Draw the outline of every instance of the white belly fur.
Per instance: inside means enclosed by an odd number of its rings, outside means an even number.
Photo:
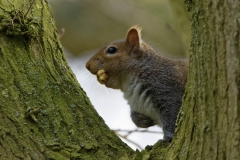
[[[146,95],[147,90],[146,90],[141,93],[140,94],[141,89],[141,85],[138,80],[138,79],[132,79],[129,81],[133,83],[128,83],[124,88],[124,97],[128,102],[129,106],[130,104],[131,111],[134,111],[145,115],[152,118],[152,119],[158,123],[159,123],[159,118],[158,120],[159,115],[157,114],[159,114],[155,109],[150,97]]]

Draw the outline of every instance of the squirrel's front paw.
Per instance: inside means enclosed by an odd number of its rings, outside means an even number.
[[[98,71],[97,74],[97,79],[100,84],[105,84],[106,83],[108,79],[108,75],[105,70],[102,69]]]
[[[149,117],[134,111],[132,111],[131,114],[131,118],[133,122],[134,122],[137,127],[143,128],[147,128],[151,126],[156,125],[156,122],[152,119]]]

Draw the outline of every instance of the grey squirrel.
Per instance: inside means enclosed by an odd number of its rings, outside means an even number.
[[[164,135],[163,141],[171,141],[173,137],[174,133],[176,119],[182,102],[182,97],[184,93],[188,70],[188,59],[171,59],[158,55],[149,45],[142,41],[141,36],[141,30],[138,26],[134,26],[129,29],[125,40],[113,42],[110,44],[102,48],[86,63],[86,67],[92,74],[96,75],[99,82],[107,87],[115,89],[119,89],[124,93],[124,97],[130,106],[131,110],[131,117],[136,126],[143,128],[146,128],[157,124],[163,129]]]

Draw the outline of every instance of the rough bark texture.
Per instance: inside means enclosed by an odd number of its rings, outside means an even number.
[[[12,1],[0,0],[0,120],[0,159],[105,159],[212,159],[240,159],[240,103],[240,57],[239,52],[240,6],[239,1],[207,0],[186,1],[186,5],[191,12],[192,30],[192,38],[190,50],[190,70],[183,105],[180,111],[174,138],[171,144],[158,143],[152,147],[148,146],[141,153],[133,151],[109,130],[92,106],[85,94],[77,82],[74,75],[67,65],[56,31],[53,18],[48,5],[45,0],[36,0],[28,13],[28,8],[31,4],[16,0]]]
[[[31,8],[31,1],[7,0],[0,0],[0,102],[0,160],[9,159],[55,159],[59,160],[64,159],[110,159],[131,158],[135,153],[116,136],[105,124],[101,117],[98,115],[78,83],[74,75],[68,66],[64,57],[62,48],[59,42],[55,24],[49,6],[45,0],[35,0]]]
[[[199,0],[193,1],[189,0],[185,2],[191,13],[192,29],[192,37],[190,51],[190,67],[188,80],[182,108],[181,108],[176,125],[175,136],[172,143],[165,146],[159,143],[155,146],[146,148],[145,154],[151,159],[192,159],[207,159],[211,160],[228,159],[235,160],[240,159],[240,80],[240,26],[240,1],[236,0],[230,1],[216,0]]]
[[[240,159],[240,103],[240,62],[239,44],[240,32],[240,5],[238,0],[233,1],[213,0],[198,0],[196,1],[186,1],[187,7],[191,11],[192,31],[192,38],[190,52],[190,68],[186,94],[184,98],[184,103],[180,112],[174,141],[170,146],[167,156],[173,159]]]

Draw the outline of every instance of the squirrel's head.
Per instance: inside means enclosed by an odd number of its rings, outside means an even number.
[[[141,55],[148,47],[141,39],[141,30],[138,26],[134,26],[129,29],[125,40],[116,42],[114,42],[106,46],[105,46],[101,49],[86,63],[86,67],[92,74],[96,75],[99,70],[104,70],[108,76],[108,79],[104,83],[107,87],[115,89],[122,89],[123,86],[127,79],[132,75],[134,66],[138,63],[137,61]]]

